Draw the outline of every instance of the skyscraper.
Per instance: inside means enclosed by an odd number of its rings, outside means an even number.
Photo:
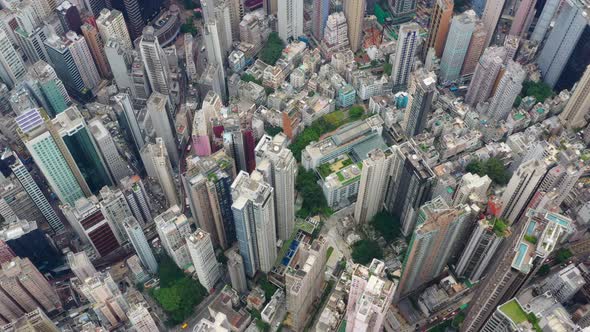
[[[109,132],[97,117],[89,122],[89,129],[92,134],[100,153],[109,173],[115,184],[119,182],[123,178],[129,175],[130,172],[127,164],[120,155],[113,139]]]
[[[465,102],[472,106],[476,105],[487,100],[492,92],[496,79],[502,68],[506,54],[504,47],[490,47],[485,50],[476,67],[475,72],[470,84],[465,98]]]
[[[71,100],[62,81],[58,77],[52,66],[45,62],[46,61],[39,60],[29,67],[27,74],[26,83],[25,83],[29,89],[41,103],[46,110],[54,117],[55,115],[64,111],[71,104]]]
[[[130,177],[126,177],[120,180],[120,187],[130,208],[135,218],[143,225],[152,222],[152,216],[150,210],[150,203],[142,181],[138,174]]]
[[[60,21],[64,31],[73,31],[77,33],[82,33],[80,28],[82,24],[80,13],[77,6],[66,0],[61,3],[56,9],[57,15]]]
[[[210,234],[199,228],[197,230],[186,238],[188,248],[192,261],[193,267],[194,267],[200,283],[208,290],[212,290],[221,276],[218,262],[216,258],[212,243]]]
[[[68,265],[76,277],[81,280],[91,277],[97,273],[95,268],[85,251],[81,251],[76,253],[72,252],[68,252],[67,257],[67,261]]]
[[[430,199],[431,193],[431,188],[435,179],[435,175],[415,147],[412,142],[405,142],[397,146],[392,147],[395,155],[392,167],[392,176],[385,202],[387,210],[397,216],[402,222],[402,233],[407,236],[413,233],[416,222],[418,211],[422,205]]]
[[[139,0],[123,0],[124,8],[127,15],[129,27],[130,37],[134,40],[141,37],[142,31],[145,26],[145,21],[142,15],[142,8]]]
[[[534,17],[535,13],[535,7],[537,0],[522,0],[520,4],[516,13],[509,32],[509,35],[521,37],[526,37],[531,23]]]
[[[454,1],[450,0],[436,0],[433,7],[428,30],[428,37],[423,47],[422,59],[425,59],[430,48],[434,48],[436,57],[441,58],[442,56],[450,26],[454,7]]]
[[[354,216],[357,223],[361,224],[370,222],[376,214],[382,210],[386,194],[393,156],[393,152],[390,148],[383,151],[379,149],[374,149],[367,154],[367,158],[362,161],[362,169],[359,193],[355,207]]]
[[[183,269],[187,267],[191,264],[191,259],[186,239],[191,233],[190,224],[188,220],[176,204],[163,213],[155,217],[154,221],[156,225],[157,232],[163,247],[168,255],[169,255],[179,268]]]
[[[471,201],[480,202],[486,202],[488,197],[487,192],[493,181],[486,175],[482,177],[477,174],[467,173],[462,176],[462,177],[454,193],[453,202],[452,206],[456,206],[460,204],[466,204]]]
[[[173,166],[178,165],[179,159],[178,161],[179,155],[175,135],[174,122],[170,103],[168,98],[169,97],[157,92],[153,92],[147,102],[147,107],[148,113],[152,121],[156,136],[162,138],[163,141],[166,147],[167,153]]]
[[[407,21],[411,14],[415,13],[417,4],[417,0],[388,0],[389,7],[394,18],[401,20]]]
[[[127,218],[133,216],[132,212],[121,190],[108,188],[110,187],[105,186],[100,191],[100,207],[103,214],[110,222],[114,227],[114,231],[118,232],[117,236],[121,242],[125,242],[128,240],[126,232],[122,222]]]
[[[395,57],[391,56],[390,61],[393,67],[391,77],[395,92],[406,88],[413,66],[417,49],[419,44],[419,36],[420,26],[416,23],[408,23],[400,26],[399,31],[398,41],[397,43]],[[349,28],[350,26],[350,19],[349,21]]]
[[[469,10],[453,18],[446,42],[444,52],[442,56],[440,66],[441,74],[440,81],[445,82],[457,80],[460,76],[461,71],[475,27],[476,19],[476,15],[473,10]]]
[[[29,331],[59,332],[60,330],[50,318],[44,313],[42,309],[38,308],[30,312],[25,313],[24,315],[15,320],[10,321],[5,321],[6,325],[2,325],[2,329],[20,332]]]
[[[227,100],[227,93],[224,60],[226,57],[226,48],[222,38],[221,27],[217,20],[213,20],[205,25],[203,35],[205,42],[207,53],[207,57],[211,70],[207,69],[206,72],[211,71],[211,79],[213,82],[213,89],[223,100]]]
[[[493,1],[486,1],[485,8],[482,17],[482,23],[484,24],[484,28],[487,34],[486,40],[484,44],[485,48],[489,46],[495,34],[496,28],[504,6],[505,0],[497,0]]]
[[[304,25],[304,0],[284,0],[282,1],[278,1],[278,10],[277,14],[278,26],[278,33],[280,38],[287,42],[288,42],[292,39],[297,39],[298,37],[303,35]]]
[[[108,42],[104,43],[104,49],[105,57],[112,72],[114,80],[119,90],[122,91],[128,89],[132,96],[135,96],[135,85],[133,84],[132,73],[133,57],[132,50],[124,48],[121,42],[111,38]]]
[[[130,306],[130,309],[128,313],[128,317],[131,324],[136,331],[149,332],[159,332],[159,329],[147,308],[145,304],[135,304]]]
[[[81,26],[81,31],[88,45],[90,51],[92,55],[97,66],[97,68],[103,78],[108,78],[111,74],[111,70],[106,59],[104,48],[104,44],[96,28],[92,24],[86,23]]]
[[[24,62],[13,46],[10,40],[4,30],[0,29],[0,78],[5,84],[11,88],[19,81],[23,79],[26,73]]]
[[[460,241],[470,219],[471,209],[464,204],[450,209],[440,196],[425,204],[421,208],[407,253],[403,263],[403,269],[395,298],[399,300],[414,292],[440,275],[451,258],[456,254],[457,245]]]
[[[154,28],[151,26],[146,26],[143,31],[142,37],[139,43],[139,48],[144,67],[152,90],[160,93],[166,95],[170,94],[169,83],[170,70],[167,58],[156,37]]]
[[[226,263],[230,277],[231,287],[243,295],[248,290],[247,285],[246,275],[245,273],[244,262],[241,255],[240,255],[237,247],[233,247],[225,252],[227,259],[227,263]]]
[[[294,228],[295,220],[295,213],[294,209],[295,199],[295,182],[297,171],[297,163],[292,153],[287,146],[288,139],[284,134],[280,133],[272,137],[265,135],[262,137],[255,149],[256,157],[257,170],[264,175],[264,180],[274,188],[274,194],[276,221],[277,237],[282,240],[287,240],[291,235]]]
[[[329,14],[330,6],[330,0],[314,0],[313,5],[312,30],[314,36],[319,42],[324,36],[324,30],[327,19]]]
[[[99,272],[91,277],[77,282],[77,287],[85,298],[91,303],[91,307],[98,317],[102,325],[109,327],[117,326],[127,320],[127,313],[129,309],[129,305],[113,279],[109,272]]]
[[[131,243],[134,249],[141,261],[143,265],[150,273],[155,274],[158,269],[158,265],[151,248],[141,226],[134,217],[128,217],[123,221],[124,228]]]
[[[348,0],[344,2],[343,10],[347,20],[348,28],[348,36],[350,43],[350,47],[353,52],[356,52],[362,47],[364,17],[366,5],[366,0]]]
[[[121,92],[111,98],[111,103],[116,112],[117,112],[124,121],[129,135],[134,144],[137,151],[139,151],[145,146],[145,141],[131,100],[130,95],[124,92]]]
[[[425,128],[427,117],[430,113],[432,108],[432,102],[436,92],[437,92],[436,83],[437,80],[434,72],[426,72],[425,68],[420,68],[413,73],[410,79],[410,85],[408,91],[410,96],[408,104],[404,113],[404,118],[402,123],[402,127],[409,138],[423,132],[424,128]]]
[[[232,185],[233,210],[239,249],[245,265],[246,274],[251,277],[259,270],[266,272],[271,270],[277,255],[276,248],[275,211],[273,189],[270,185],[264,182],[262,174],[256,171],[250,176],[242,170],[237,176]]]
[[[506,118],[512,109],[514,103],[519,94],[522,89],[522,85],[527,75],[525,70],[519,63],[509,60],[505,70],[496,88],[493,96],[490,101],[490,105],[488,110],[488,114],[493,120],[498,121],[506,119]]]
[[[482,54],[484,51],[485,45],[484,45],[487,35],[483,24],[478,20],[476,24],[475,28],[471,37],[461,72],[462,76],[472,75],[474,72]]]
[[[561,123],[568,128],[581,128],[588,122],[587,118],[590,113],[590,64],[586,69],[584,74],[581,79],[577,84],[570,99],[567,104],[563,112],[559,116]]]
[[[110,10],[105,8],[101,10],[100,14],[96,20],[96,25],[100,33],[103,42],[108,42],[111,38],[116,39],[123,44],[123,46],[129,49],[133,49],[133,45],[123,16],[123,13],[117,10]]]
[[[529,39],[536,42],[540,44],[544,39],[548,29],[554,16],[558,9],[561,2],[560,0],[548,0],[545,4],[541,13],[537,21],[534,29]]]
[[[162,138],[157,137],[154,143],[147,144],[140,152],[141,157],[148,176],[152,177],[158,182],[164,193],[167,203],[169,207],[179,204],[171,163],[169,158]]]
[[[39,25],[29,31],[19,25],[14,31],[15,36],[18,43],[23,52],[30,62],[42,60],[46,62],[51,62],[46,48],[44,43],[50,34],[48,25]]]
[[[99,16],[102,9],[106,8],[107,6],[106,0],[83,0],[86,8],[88,9],[91,15],[95,17],[95,18]]]

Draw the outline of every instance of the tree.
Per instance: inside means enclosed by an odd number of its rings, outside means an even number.
[[[281,55],[285,45],[282,40],[276,32],[271,32],[266,43],[262,49],[259,54],[259,58],[264,62],[270,65],[274,65]]]
[[[399,220],[391,214],[386,211],[382,211],[377,213],[371,221],[371,225],[375,228],[375,230],[381,234],[385,240],[389,243],[402,236],[401,230],[401,226]]]
[[[310,214],[322,214],[326,212],[328,208],[327,203],[321,188],[317,183],[317,178],[315,172],[306,170],[302,167],[299,167],[299,169],[296,180],[296,189],[303,198],[302,208],[307,214],[305,217]]]
[[[497,158],[492,157],[484,161],[478,159],[470,162],[466,167],[466,171],[476,175],[483,176],[488,175],[493,182],[501,185],[505,185],[510,181],[511,175],[504,165],[502,161]]]
[[[275,136],[283,131],[281,127],[274,126],[267,124],[266,123],[264,127],[266,134],[273,137]]]
[[[259,79],[257,79],[252,75],[248,73],[244,73],[241,77],[241,80],[247,82],[253,82],[259,85],[262,85],[262,81]]]
[[[374,258],[379,259],[383,259],[383,254],[382,250],[379,245],[376,241],[372,240],[363,239],[358,241],[352,245],[352,258],[354,262],[359,264],[366,265],[370,263]]]
[[[573,256],[573,254],[569,249],[565,248],[560,248],[555,254],[556,259],[559,264],[560,262],[560,264],[565,262]]]
[[[551,270],[551,267],[547,264],[543,264],[539,269],[537,273],[540,276],[545,276],[549,274]]]
[[[392,72],[392,65],[390,63],[386,62],[387,63],[384,63],[383,67],[384,73],[388,76],[390,76]]]
[[[194,36],[197,32],[197,30],[193,23],[193,19],[194,18],[190,17],[186,19],[185,23],[181,25],[181,33],[190,33]]]
[[[546,99],[552,97],[554,93],[551,87],[545,83],[541,81],[537,82],[531,81],[530,80],[523,83],[523,87],[521,91],[521,96],[523,97],[527,96],[531,96],[535,98],[537,102],[543,103]]]
[[[356,120],[360,119],[364,114],[364,109],[363,107],[358,105],[355,105],[351,107],[349,111],[349,115],[351,119]]]

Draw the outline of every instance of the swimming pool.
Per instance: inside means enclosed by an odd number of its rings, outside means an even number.
[[[521,242],[518,249],[518,253],[515,259],[513,266],[517,267],[515,268],[520,268],[522,264],[526,254],[528,250],[528,245],[524,243]]]

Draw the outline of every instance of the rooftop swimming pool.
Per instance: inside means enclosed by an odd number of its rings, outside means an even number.
[[[513,263],[513,265],[515,268],[519,268],[522,266],[523,262],[523,261],[528,250],[528,246],[526,243],[522,243],[522,241],[519,245],[518,252]]]

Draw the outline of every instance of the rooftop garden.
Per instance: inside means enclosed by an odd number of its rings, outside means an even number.
[[[493,222],[493,230],[495,234],[499,237],[503,237],[507,236],[509,231],[509,227],[504,220],[499,218],[495,218]]]
[[[523,322],[528,320],[527,314],[524,311],[516,299],[512,299],[512,300],[500,306],[500,310],[513,321],[517,325]]]

